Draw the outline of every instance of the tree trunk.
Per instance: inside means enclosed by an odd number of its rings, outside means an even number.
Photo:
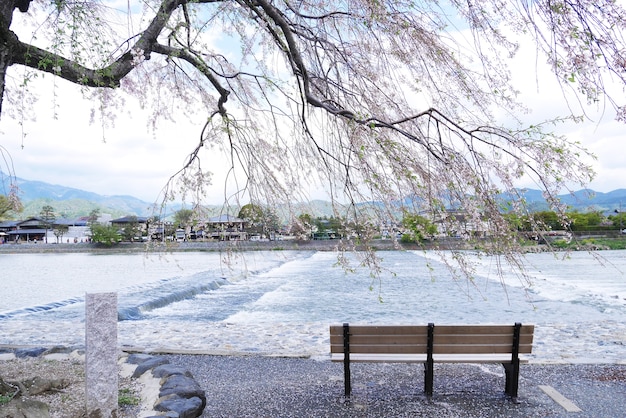
[[[10,29],[13,11],[16,7],[13,0],[5,0],[0,2],[0,118],[2,114],[2,105],[4,94],[6,73],[11,63],[11,55],[10,38],[14,36]]]
[[[10,29],[14,10],[18,8],[20,12],[25,13],[28,11],[31,0],[0,0],[0,118],[2,114],[2,105],[4,96],[6,73],[9,67],[12,63],[12,44],[17,41],[17,37]]]
[[[15,2],[11,0],[5,0],[0,3],[0,18],[2,22],[2,34],[6,30],[7,32],[11,24],[13,11],[16,7]]]
[[[6,73],[10,62],[10,55],[8,49],[5,45],[0,45],[0,119],[2,114],[2,106],[4,94]]]

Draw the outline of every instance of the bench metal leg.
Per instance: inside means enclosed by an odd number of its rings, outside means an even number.
[[[344,381],[345,393],[345,397],[348,398],[351,396],[351,382],[350,369],[350,365],[349,361],[347,362],[344,361]]]
[[[519,379],[519,361],[511,363],[503,363],[503,368],[504,366],[506,376],[505,389],[505,393],[515,399],[518,395]]]
[[[427,346],[427,359],[424,365],[425,369],[424,388],[426,394],[428,398],[431,398],[433,393],[434,367],[433,355],[434,339],[434,323],[428,323]]]
[[[506,375],[505,393],[515,399],[516,399],[518,394],[520,362],[519,361],[519,347],[520,341],[521,323],[514,323],[511,363],[503,363]]]
[[[433,393],[433,388],[434,374],[433,365],[432,361],[424,363],[424,369],[425,367],[424,374],[425,374],[424,381],[424,390],[428,398],[431,398]]]
[[[344,377],[345,397],[348,398],[351,396],[351,386],[350,363],[350,352],[349,329],[349,324],[344,322],[343,327],[343,332],[344,354]]]

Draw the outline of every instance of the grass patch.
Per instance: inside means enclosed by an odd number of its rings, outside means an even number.
[[[141,399],[133,394],[129,388],[124,388],[119,390],[118,395],[118,406],[135,406],[140,404]]]
[[[8,396],[0,395],[0,405],[3,405],[7,404],[11,401],[12,397]]]
[[[626,249],[626,239],[618,238],[589,238],[582,241],[583,244],[594,245],[608,248],[612,250],[621,250]]]

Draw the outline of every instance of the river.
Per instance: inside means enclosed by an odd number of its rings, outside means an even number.
[[[120,346],[150,350],[190,350],[223,354],[251,353],[279,355],[302,355],[324,358],[328,355],[328,325],[332,323],[422,324],[479,323],[532,323],[537,326],[532,363],[626,363],[626,251],[575,252],[562,259],[562,254],[527,254],[525,264],[527,276],[523,280],[505,265],[499,275],[496,258],[467,255],[476,272],[472,281],[455,278],[436,253],[416,251],[379,251],[381,271],[373,277],[357,255],[348,254],[349,266],[341,266],[337,253],[326,251],[253,251],[241,253],[194,252],[162,254],[0,254],[0,268],[3,276],[0,303],[0,345],[84,346],[84,293],[117,292],[119,309],[118,335]]]

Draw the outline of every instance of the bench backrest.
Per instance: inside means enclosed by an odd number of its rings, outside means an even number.
[[[515,325],[435,325],[433,329],[433,354],[506,354],[512,352]],[[396,326],[379,326],[349,325],[349,352],[356,354],[427,354],[429,325],[409,326],[404,325]],[[330,325],[330,340],[331,354],[344,353],[344,325]],[[532,348],[534,325],[522,325],[520,329],[519,354],[531,354]]]

